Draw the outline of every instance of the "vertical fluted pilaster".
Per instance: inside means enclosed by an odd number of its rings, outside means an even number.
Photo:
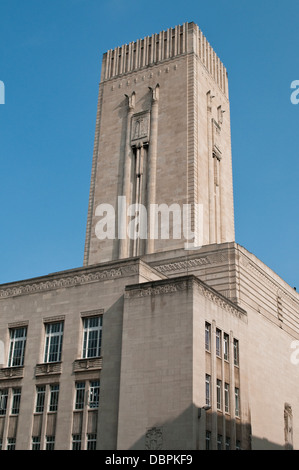
[[[156,203],[156,178],[157,156],[157,148],[158,126],[158,114],[159,92],[159,84],[157,84],[155,88],[151,89],[152,93],[152,102],[150,124],[150,141],[148,157],[148,188],[147,211],[148,222],[147,225],[147,240],[146,253],[150,253],[154,252],[154,240],[153,236],[155,227],[154,226],[154,219],[151,215],[151,209],[152,205]]]
[[[130,185],[132,160],[132,153],[130,137],[132,116],[134,112],[135,104],[135,91],[130,95],[132,96],[127,96],[128,104],[127,124],[126,135],[125,156],[124,161],[122,194],[125,198],[125,204],[123,204],[118,208],[119,224],[119,230],[120,234],[119,241],[119,258],[124,258],[128,257],[128,245],[127,222],[127,208],[130,203]]]

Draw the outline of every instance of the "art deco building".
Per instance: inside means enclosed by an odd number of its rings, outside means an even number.
[[[299,403],[298,399],[299,365],[293,360],[299,334],[299,295],[267,266],[235,241],[228,85],[226,69],[195,23],[186,23],[107,52],[103,57],[99,94],[83,267],[0,286],[0,338],[2,347],[0,373],[0,440],[2,449],[120,449],[196,450],[211,449],[299,449]],[[183,233],[187,224],[192,240]]]

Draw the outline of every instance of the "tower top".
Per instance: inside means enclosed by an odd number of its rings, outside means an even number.
[[[104,54],[102,65],[101,82],[117,78],[146,68],[167,61],[176,57],[191,53],[195,54],[213,78],[223,93],[228,96],[227,72],[225,67],[197,25],[192,22],[182,24],[160,32],[110,50]]]

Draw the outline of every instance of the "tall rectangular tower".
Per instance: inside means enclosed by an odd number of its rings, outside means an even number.
[[[186,23],[107,52],[103,58],[98,104],[84,262],[85,266],[102,262],[185,247],[188,241],[197,246],[234,241],[234,221],[229,101],[227,71],[195,23]]]

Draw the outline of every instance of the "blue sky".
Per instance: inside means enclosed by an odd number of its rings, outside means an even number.
[[[5,105],[0,105],[0,142],[1,176],[0,284],[82,266],[95,125],[98,86],[102,54],[107,50],[188,21],[196,22],[228,69],[230,89],[236,240],[263,261],[292,286],[299,288],[298,261],[299,105],[290,104],[291,82],[299,79],[299,0],[272,1],[268,0],[161,1],[139,2],[135,0],[0,0],[0,80],[5,83]]]

